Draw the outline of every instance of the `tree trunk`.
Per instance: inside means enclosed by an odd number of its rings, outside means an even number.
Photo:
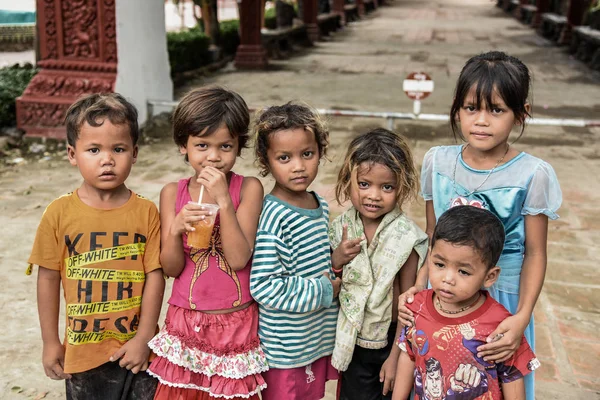
[[[209,2],[210,33],[211,45],[219,47],[221,43],[220,36],[220,28],[218,18],[218,7],[217,0],[205,0]]]
[[[202,13],[202,20],[204,24],[204,32],[210,39],[211,46],[220,46],[220,31],[217,10],[217,0],[193,0],[195,4],[201,7]]]

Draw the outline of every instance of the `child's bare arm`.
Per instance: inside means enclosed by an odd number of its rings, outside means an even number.
[[[262,185],[259,180],[253,177],[245,177],[243,183],[240,203],[236,213],[228,193],[227,195],[228,201],[222,201],[220,205],[221,237],[224,255],[228,263],[233,270],[239,270],[244,268],[252,256],[264,194]]]
[[[37,296],[38,310],[43,343],[43,355],[42,360],[44,369],[47,376],[54,380],[69,379],[71,375],[64,373],[64,347],[60,341],[58,331],[58,323],[60,303],[60,284],[61,280],[60,271],[48,269],[40,266],[39,268],[37,286]]]
[[[177,190],[177,183],[168,183],[162,190],[160,196],[161,243],[160,261],[163,271],[167,276],[176,277],[180,274],[185,265],[182,234],[186,230],[181,222],[176,220],[176,211],[175,213]]]
[[[392,395],[392,400],[406,400],[408,397],[413,386],[415,363],[410,358],[407,352],[401,351],[398,361]]]
[[[400,292],[403,293],[413,286],[414,286],[417,274],[418,265],[419,259],[417,252],[413,250],[399,272],[399,276]]]
[[[146,274],[146,275],[142,298],[140,316],[140,320],[136,336],[140,336],[148,341],[155,335],[156,328],[162,305],[165,286],[165,282],[161,269],[156,269]]]
[[[389,393],[387,392],[394,390],[395,383],[394,382],[396,378],[398,365],[398,361],[401,354],[400,348],[395,344],[393,344],[390,353],[388,357],[382,366],[380,373],[380,380],[383,384],[383,390],[382,394],[385,396]],[[403,328],[401,324],[398,324],[396,330],[394,338],[398,338],[401,333]]]
[[[404,305],[407,303],[412,303],[415,294],[424,289],[427,288],[428,278],[428,259],[429,255],[428,254],[422,266],[418,271],[416,281],[414,285],[406,290],[402,290],[402,292],[398,299],[398,320],[403,324],[408,326],[414,323],[414,314]],[[426,201],[426,232],[431,242],[431,240],[436,223],[435,213],[432,201]]]
[[[507,360],[518,350],[524,332],[530,321],[533,310],[542,288],[545,277],[547,258],[547,240],[548,218],[545,214],[525,216],[525,254],[522,268],[517,311],[514,315],[507,318],[499,324],[495,331],[491,333],[487,339],[488,343],[478,348],[478,356],[482,357],[487,361],[502,362]]]
[[[431,241],[436,224],[436,219],[433,201],[426,201],[426,233],[431,243]],[[427,259],[419,271],[415,285],[415,286],[423,289],[427,287],[428,279],[428,264]]]
[[[146,274],[140,314],[139,326],[135,337],[126,343],[114,354],[110,357],[110,361],[115,361],[120,359],[120,366],[136,373],[147,369],[150,350],[147,344],[154,335],[161,309],[165,285],[163,275],[161,269],[156,269]]]
[[[507,383],[501,383],[502,388],[502,392],[504,400],[523,400],[526,398],[525,391],[524,379],[521,378],[511,382]]]
[[[418,254],[413,250],[408,259],[399,273],[400,281],[400,295],[398,298],[398,305],[394,304],[394,309],[398,314],[398,319],[399,325],[408,326],[412,324],[413,314],[405,305],[407,301],[410,303],[414,295],[424,288],[417,289],[414,285],[417,278],[418,261],[419,259]],[[425,268],[425,264],[421,269]]]
[[[394,281],[393,286],[395,288],[399,287],[401,292],[405,291],[409,288],[413,286],[415,281],[419,258],[417,253],[413,250],[409,257],[400,270]],[[395,345],[393,345],[389,355],[382,367],[380,373],[380,378],[384,384],[383,395],[387,395],[388,391],[393,389],[395,376],[397,368],[397,364],[401,351],[399,347]],[[403,330],[403,325],[398,322],[394,338],[398,338]],[[397,311],[394,303],[393,308],[393,312]]]

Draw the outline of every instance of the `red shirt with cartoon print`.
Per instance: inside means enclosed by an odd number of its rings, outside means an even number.
[[[517,380],[539,367],[540,364],[523,335],[520,346],[511,359],[501,363],[491,363],[477,357],[477,347],[486,343],[486,339],[504,319],[511,315],[503,306],[489,296],[485,290],[481,292],[486,298],[485,303],[471,313],[457,318],[449,318],[442,315],[435,309],[433,302],[434,291],[430,289],[419,292],[415,297],[413,303],[405,305],[415,314],[415,322],[413,327],[405,327],[396,343],[415,363],[414,383],[415,399],[442,400],[502,399],[501,384]]]

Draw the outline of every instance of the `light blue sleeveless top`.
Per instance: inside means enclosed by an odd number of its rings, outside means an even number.
[[[473,169],[464,162],[461,151],[462,145],[434,147],[427,152],[424,158],[421,176],[422,196],[427,201],[432,200],[437,221],[443,212],[454,206],[467,204],[484,208],[494,213],[503,223],[506,235],[504,248],[498,264],[501,268],[500,276],[495,285],[498,290],[515,294],[519,294],[519,285],[525,247],[525,232],[524,215],[546,214],[550,219],[558,219],[556,212],[562,203],[562,193],[555,172],[549,164],[538,158],[523,152],[504,164],[495,169],[482,186],[475,193],[469,194],[484,182],[490,171]]]

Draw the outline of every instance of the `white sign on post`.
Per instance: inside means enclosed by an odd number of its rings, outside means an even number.
[[[403,90],[409,98],[413,100],[413,113],[417,115],[420,114],[421,100],[429,96],[434,89],[434,82],[428,74],[421,72],[414,72],[409,74],[403,82]]]

